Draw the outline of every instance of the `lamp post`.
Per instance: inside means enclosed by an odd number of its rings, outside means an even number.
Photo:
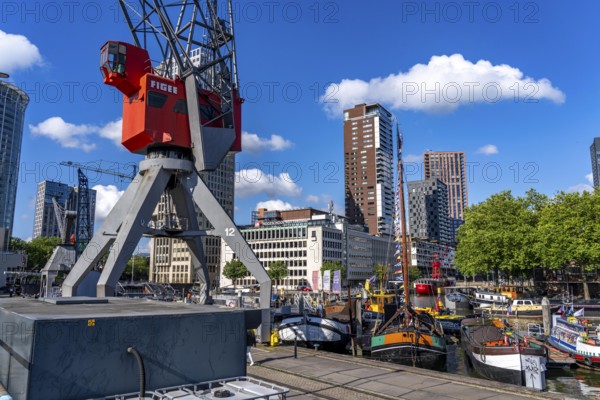
[[[135,254],[133,254],[132,262],[131,277],[131,282],[133,285],[134,272],[135,258]]]

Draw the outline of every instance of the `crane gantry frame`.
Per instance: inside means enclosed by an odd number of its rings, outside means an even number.
[[[124,94],[122,144],[132,152],[145,155],[138,174],[109,214],[63,283],[63,296],[78,296],[78,287],[95,264],[109,248],[111,253],[96,286],[96,296],[113,296],[118,279],[141,236],[181,238],[188,246],[202,291],[201,302],[209,302],[210,281],[201,237],[208,235],[220,236],[237,255],[260,284],[260,302],[263,325],[261,333],[266,338],[269,334],[271,280],[228,213],[223,208],[203,180],[201,172],[215,170],[228,153],[241,150],[241,99],[238,92],[237,67],[233,23],[232,0],[223,0],[221,5],[215,0],[186,0],[182,1],[138,0],[136,8],[131,1],[118,0],[134,41],[134,45],[110,40],[101,49],[101,70],[106,84],[114,86]],[[189,229],[177,231],[151,229],[148,225],[156,205],[168,187],[178,214],[189,221]],[[200,229],[196,208],[205,215],[214,229]],[[150,55],[161,56],[153,65]]]

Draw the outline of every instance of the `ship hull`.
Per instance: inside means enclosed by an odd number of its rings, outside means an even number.
[[[371,358],[384,361],[397,363],[405,365],[441,371],[446,371],[446,361],[447,357],[446,344],[443,338],[423,332],[419,332],[412,330],[401,330],[397,332],[392,332],[372,337],[371,340]]]
[[[322,348],[337,350],[341,350],[345,348],[350,338],[349,324],[343,322],[327,318],[323,318],[315,316],[292,316],[283,319],[278,330],[281,341],[287,343],[292,343],[296,341],[309,347],[312,347],[317,344]]]
[[[476,319],[465,319],[461,327],[461,344],[470,365],[476,372],[488,379],[504,383],[519,385],[525,385],[524,372],[524,364],[521,356],[528,356],[536,362],[546,364],[545,348],[534,344],[525,345],[519,338],[519,345],[514,341],[514,337],[509,339],[500,328],[489,322],[482,322]],[[545,367],[538,365],[539,374],[545,372]]]

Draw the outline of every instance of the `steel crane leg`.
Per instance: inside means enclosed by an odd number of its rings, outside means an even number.
[[[201,178],[202,177],[198,177],[196,185],[192,188],[186,188],[193,190],[193,199],[198,208],[202,211],[214,228],[214,234],[220,236],[233,251],[259,283],[260,287],[260,303],[263,315],[262,314],[261,336],[263,341],[270,336],[270,316],[271,284],[271,279],[264,268],[231,218],[225,211]]]
[[[92,268],[97,265],[101,258],[115,239],[116,232],[118,232],[122,224],[135,197],[141,182],[141,176],[138,174],[136,178],[132,181],[122,196],[110,212],[99,229],[78,259],[62,285],[62,295],[65,297],[77,296],[77,288]]]
[[[198,227],[199,225],[195,206],[191,195],[192,189],[196,184],[197,180],[196,175],[192,173],[186,179],[181,179],[171,192],[176,211],[179,217],[188,219],[190,227]],[[200,294],[201,297],[199,302],[203,304],[209,299],[210,283],[209,272],[206,263],[204,248],[201,237],[196,236],[191,238],[184,239],[190,251],[192,258],[192,265],[194,269],[194,276],[199,282],[201,287]]]
[[[97,297],[114,296],[117,283],[128,261],[131,257],[143,234],[147,229],[147,225],[151,218],[154,210],[171,177],[171,173],[159,166],[154,166],[146,170],[126,217],[112,246],[111,253],[104,267],[97,285]]]

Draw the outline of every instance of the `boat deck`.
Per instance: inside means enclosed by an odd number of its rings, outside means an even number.
[[[248,368],[247,375],[289,388],[288,399],[342,399],[346,400],[399,399],[419,400],[424,399],[449,400],[454,399],[467,400],[554,399],[564,399],[564,396],[556,393],[538,392],[525,388],[486,380],[427,370],[343,355],[299,348],[297,352],[298,357],[294,359],[294,348],[290,346],[266,347],[260,346],[252,349],[255,365]]]
[[[551,346],[543,342],[532,337],[529,337],[529,341],[544,346],[548,349],[548,359],[547,368],[560,368],[569,367],[576,364],[575,360],[567,355],[563,353]]]

